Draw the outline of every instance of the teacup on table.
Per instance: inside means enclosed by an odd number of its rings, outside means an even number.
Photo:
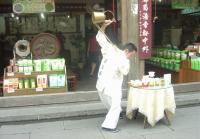
[[[152,71],[147,72],[149,73],[149,77],[154,78],[155,74],[155,73],[156,72]]]

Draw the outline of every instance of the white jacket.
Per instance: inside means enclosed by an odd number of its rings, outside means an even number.
[[[112,97],[113,93],[121,92],[121,90],[123,79],[123,75],[127,75],[129,71],[130,65],[129,61],[126,57],[123,51],[121,50],[116,51],[116,49],[112,46],[113,44],[108,41],[105,36],[101,31],[99,31],[96,37],[98,43],[99,43],[103,57],[101,62],[98,74],[98,78],[96,86],[97,90],[102,92],[104,89],[108,90],[103,92]]]

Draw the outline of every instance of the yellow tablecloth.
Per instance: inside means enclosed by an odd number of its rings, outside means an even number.
[[[164,117],[164,111],[167,111],[167,113],[172,115],[175,113],[176,103],[175,105],[174,91],[172,86],[167,87],[149,88],[135,88],[131,86],[130,85],[128,97],[126,114],[129,119],[132,119],[133,115],[133,110],[139,109],[137,110],[148,118],[147,119],[147,120],[150,125],[153,126],[155,125],[157,121],[158,121]]]

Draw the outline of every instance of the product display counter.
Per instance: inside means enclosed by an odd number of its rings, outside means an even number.
[[[189,59],[188,61],[182,61],[181,66],[180,72],[179,75],[180,76],[179,79],[181,83],[194,82],[199,82],[200,80],[200,70],[194,69],[193,68],[192,63]]]
[[[20,59],[19,61],[13,62],[5,69],[4,73],[3,94],[4,96],[8,96],[29,95],[40,94],[59,93],[64,93],[68,91],[67,77],[64,59],[43,59],[39,60],[25,59]]]
[[[195,82],[199,82],[200,80],[200,72],[199,70],[195,70],[190,67],[192,67],[191,65],[191,61],[189,60],[184,60],[180,62],[180,69],[177,71],[172,70],[161,67],[160,66],[151,64],[147,62],[146,64],[145,62],[145,73],[148,73],[148,71],[155,71],[156,75],[156,76],[161,77],[165,74],[166,74],[170,73],[172,77],[172,83],[175,84],[180,83]]]
[[[181,83],[194,82],[199,82],[200,80],[200,58],[197,56],[191,56],[189,50],[181,51],[168,48],[153,48],[152,51],[152,57],[149,59],[145,61],[145,74],[147,74],[149,70],[150,71],[155,71],[157,77],[161,77],[165,74],[171,74],[173,84]]]

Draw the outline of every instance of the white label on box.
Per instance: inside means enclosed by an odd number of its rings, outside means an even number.
[[[14,76],[14,72],[9,72],[11,73],[7,73],[7,76]]]
[[[196,54],[193,52],[189,52],[189,56],[194,56]]]
[[[25,72],[24,75],[31,75],[31,72]]]
[[[43,88],[36,88],[36,92],[40,92],[43,91]]]

